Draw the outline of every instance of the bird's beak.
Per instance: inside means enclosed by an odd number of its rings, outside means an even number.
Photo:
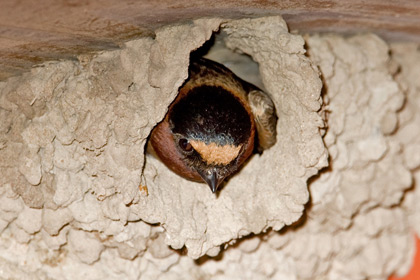
[[[202,178],[209,186],[212,192],[215,193],[220,184],[223,182],[224,178],[218,176],[218,174],[217,169],[210,169],[202,172],[198,171],[198,172]]]

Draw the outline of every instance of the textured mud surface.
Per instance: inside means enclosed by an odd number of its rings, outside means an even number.
[[[82,55],[77,62],[50,62],[0,84],[0,277],[20,279],[78,279],[118,278],[135,279],[155,279],[162,277],[173,279],[266,279],[353,279],[358,278],[381,279],[394,272],[403,273],[409,268],[413,228],[419,232],[418,188],[411,188],[420,163],[420,130],[418,70],[420,63],[419,52],[416,45],[394,45],[391,56],[389,46],[375,35],[361,35],[345,39],[338,36],[312,36],[305,38],[288,33],[285,23],[278,17],[236,20],[206,19],[159,29],[154,39],[147,38],[126,43],[122,49],[93,55]],[[237,55],[247,66],[243,75],[262,87],[273,97],[279,118],[277,144],[260,155],[255,155],[237,175],[230,179],[217,196],[213,195],[206,185],[190,182],[174,174],[152,156],[144,154],[147,137],[155,124],[161,120],[187,75],[190,52],[200,48],[218,30],[221,38],[207,56],[230,65]]]

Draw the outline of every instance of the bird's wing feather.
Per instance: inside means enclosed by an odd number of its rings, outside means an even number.
[[[270,97],[264,92],[260,90],[254,89],[249,92],[248,97],[249,104],[253,113],[258,133],[259,151],[267,149],[274,145],[276,141],[276,128],[277,118],[274,105]]]

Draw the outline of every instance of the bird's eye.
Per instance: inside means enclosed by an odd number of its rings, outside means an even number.
[[[187,139],[182,138],[182,139],[179,140],[179,145],[183,150],[188,152],[192,150],[193,148],[192,146]]]

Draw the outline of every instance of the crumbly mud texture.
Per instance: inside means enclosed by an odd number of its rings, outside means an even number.
[[[203,19],[180,25],[167,26],[156,31],[156,37],[127,42],[120,50],[79,56],[79,61],[51,62],[35,68],[31,72],[0,83],[0,248],[0,278],[27,279],[188,279],[382,279],[394,272],[402,274],[409,269],[413,226],[419,233],[419,208],[415,202],[419,196],[413,189],[403,200],[419,164],[419,93],[418,78],[413,78],[420,64],[417,47],[396,46],[391,58],[388,46],[375,35],[362,35],[345,39],[338,36],[311,36],[306,38],[288,33],[286,24],[279,16],[238,20]],[[220,32],[220,39],[206,56],[230,66],[228,60],[237,56],[250,65],[243,78],[256,83],[270,94],[276,106],[278,118],[276,145],[259,155],[254,155],[241,170],[226,183],[218,194],[212,194],[206,185],[188,181],[171,172],[153,156],[144,154],[146,142],[151,130],[164,116],[178,89],[187,77],[190,53],[203,45],[215,32]]]

